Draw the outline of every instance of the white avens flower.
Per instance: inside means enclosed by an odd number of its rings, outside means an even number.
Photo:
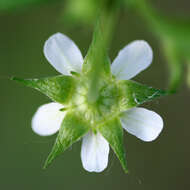
[[[44,53],[47,59],[54,68],[63,75],[71,75],[71,71],[80,73],[82,69],[83,61],[82,55],[80,51],[73,41],[66,36],[60,33],[57,33],[50,37],[46,42],[44,48]],[[147,68],[151,64],[153,57],[152,48],[144,41],[134,41],[122,49],[111,65],[111,71],[117,80],[128,80],[134,77],[139,73]],[[152,111],[142,108],[131,108],[122,113],[120,119],[123,128],[129,133],[144,141],[152,141],[156,139],[162,130],[163,126],[163,120],[159,115]],[[100,172],[107,168],[109,152],[109,144],[105,138],[98,132],[91,131],[82,138],[81,158],[84,169],[90,172]],[[39,135],[44,136],[52,135],[58,131],[60,127],[66,111],[61,111],[59,110],[65,106],[58,103],[49,103],[40,107],[35,114],[32,120],[32,130]]]

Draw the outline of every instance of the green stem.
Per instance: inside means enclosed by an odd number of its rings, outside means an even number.
[[[91,45],[87,55],[85,59],[85,64],[90,65],[90,67],[86,70],[88,70],[89,86],[88,97],[88,102],[91,103],[95,103],[98,97],[99,92],[101,75],[102,75],[105,62],[107,61],[107,51],[111,41],[115,24],[117,14],[118,6],[120,1],[116,0],[106,0],[102,7],[102,9],[97,21],[93,36],[92,44]]]

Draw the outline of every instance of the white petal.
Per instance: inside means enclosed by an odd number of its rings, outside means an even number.
[[[128,110],[122,114],[121,121],[123,128],[133,135],[139,138],[144,141],[152,141],[156,139],[161,132],[163,128],[163,121],[161,117],[156,113],[152,111],[142,108],[133,108],[129,110]]]
[[[50,63],[56,70],[64,75],[71,75],[70,72],[72,71],[77,72],[81,72],[83,62],[83,58],[81,53],[79,49],[73,41],[65,35],[60,33],[57,33],[53,35],[45,42],[44,49],[44,53],[47,59]]]
[[[50,103],[40,106],[34,115],[32,119],[32,127],[33,131],[39,135],[44,136],[52,135],[58,131],[61,125],[63,119],[65,115],[65,112],[59,110],[64,107],[63,105],[56,103]]]
[[[136,41],[135,41],[126,46],[120,51],[118,55],[113,62],[111,68],[112,74],[119,80],[128,80],[132,78],[142,71],[146,69],[151,63],[153,58],[153,53],[151,48],[147,42],[140,40]]]
[[[92,132],[90,132],[84,137],[83,138],[81,152],[81,158],[84,169],[90,172],[101,172],[107,167],[109,154],[109,145],[108,143],[100,133],[95,134]]]

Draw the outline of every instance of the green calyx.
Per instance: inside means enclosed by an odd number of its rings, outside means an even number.
[[[118,87],[116,82],[115,79],[111,78],[105,78],[99,82],[99,87],[98,95],[95,101],[91,102],[91,97],[89,97],[89,91],[91,87],[89,81],[90,80],[86,77],[82,77],[82,76],[75,81],[77,81],[76,88],[73,92],[72,99],[70,103],[70,108],[76,110],[76,112],[80,112],[80,114],[82,114],[84,118],[94,125],[98,125],[100,123],[104,122],[106,119],[114,116],[119,115],[120,111],[120,105],[119,107],[122,98],[121,95],[121,91]]]
[[[11,78],[14,80],[27,86],[34,88],[46,95],[52,100],[63,104],[64,108],[59,111],[66,111],[67,114],[62,123],[59,133],[52,150],[45,164],[45,168],[59,155],[62,153],[74,143],[81,139],[85,134],[91,130],[95,133],[100,132],[109,143],[115,153],[120,161],[125,173],[127,169],[125,157],[125,152],[123,144],[123,132],[119,118],[120,114],[126,110],[140,105],[147,102],[168,94],[164,91],[152,88],[133,81],[122,81],[116,80],[114,76],[106,74],[102,76],[101,80],[99,80],[98,95],[94,102],[89,101],[89,91],[91,89],[91,84],[87,75],[80,74],[74,74],[71,76],[58,76],[41,79],[29,79]]]

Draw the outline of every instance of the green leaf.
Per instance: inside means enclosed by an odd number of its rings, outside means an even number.
[[[121,164],[123,168],[126,173],[128,172],[127,167],[126,161],[125,152],[123,141],[123,129],[120,122],[118,118],[114,118],[114,119],[108,121],[98,127],[99,132],[100,132],[109,143],[111,147],[117,156],[120,161]]]
[[[26,86],[33,88],[40,91],[41,92],[46,95],[51,99],[54,101],[61,103],[65,103],[69,100],[72,95],[72,92],[75,86],[75,82],[74,78],[70,76],[65,76],[61,75],[59,76],[51,77],[40,79],[23,79],[15,77],[12,78],[12,80],[14,80],[25,85]]]
[[[123,81],[119,81],[119,87],[121,91],[122,95],[122,99],[123,105],[122,109],[126,110],[127,109],[138,106],[146,102],[148,102],[160,97],[164,96],[168,94],[168,92],[150,87],[130,80],[125,80],[127,81],[121,80]]]
[[[90,128],[89,124],[85,121],[84,121],[82,116],[74,114],[73,112],[68,112],[63,121],[54,145],[52,150],[47,159],[45,163],[44,168],[46,168],[51,164],[54,159],[62,153],[74,143],[80,139],[83,136],[90,130]]]

